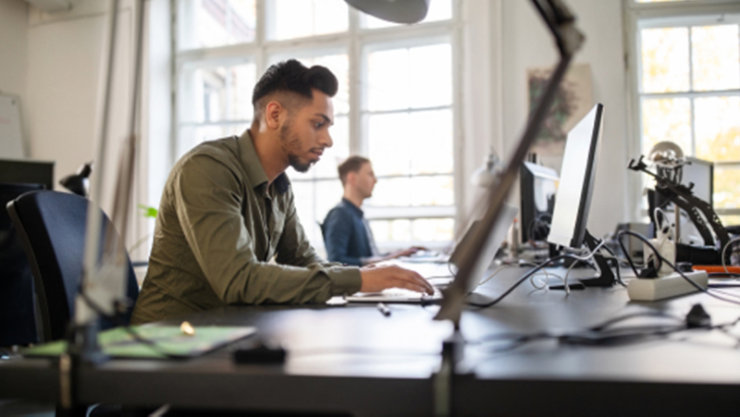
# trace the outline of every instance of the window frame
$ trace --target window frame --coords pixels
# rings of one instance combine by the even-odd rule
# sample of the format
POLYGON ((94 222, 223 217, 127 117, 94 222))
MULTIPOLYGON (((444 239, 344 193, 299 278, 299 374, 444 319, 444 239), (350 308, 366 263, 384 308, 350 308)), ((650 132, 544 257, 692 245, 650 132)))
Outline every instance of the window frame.
MULTIPOLYGON (((647 97, 684 97, 691 100, 691 151, 686 153, 693 156, 696 147, 693 98, 725 95, 740 96, 740 89, 703 91, 691 91, 674 93, 643 93, 641 86, 641 45, 639 39, 640 30, 644 28, 667 26, 671 24, 690 27, 704 22, 716 22, 717 15, 740 14, 740 3, 729 0, 683 0, 662 2, 642 3, 635 0, 623 0, 623 7, 625 27, 625 69, 628 74, 628 121, 632 139, 628 143, 629 158, 637 159, 642 153, 642 131, 641 100, 647 97)), ((628 176, 628 188, 631 192, 631 201, 635 202, 633 205, 632 218, 646 219, 648 215, 642 192, 644 185, 642 176, 638 174, 628 176)), ((740 203, 735 208, 715 208, 716 213, 721 216, 740 216, 740 203)), ((740 169, 740 160, 736 161, 714 161, 715 168, 733 167, 740 169)))
MULTIPOLYGON (((257 77, 264 72, 271 56, 280 55, 302 56, 315 55, 313 51, 346 51, 348 57, 349 89, 349 112, 341 114, 347 116, 349 127, 349 150, 351 154, 366 154, 368 149, 366 131, 363 127, 363 94, 361 84, 363 77, 364 60, 369 50, 390 45, 418 46, 433 43, 438 39, 448 40, 451 50, 452 98, 449 107, 452 120, 452 138, 454 143, 461 128, 461 97, 462 82, 457 75, 460 71, 462 47, 461 25, 460 21, 463 0, 452 0, 451 19, 413 25, 395 25, 379 28, 361 28, 361 13, 348 6, 348 32, 317 35, 285 40, 266 40, 268 6, 265 2, 270 0, 256 0, 256 24, 254 41, 240 44, 179 50, 178 0, 171 0, 170 12, 172 17, 171 44, 173 57, 172 74, 172 134, 171 143, 172 165, 183 151, 180 147, 181 136, 180 132, 185 126, 251 124, 251 113, 239 120, 222 120, 215 122, 182 122, 179 108, 183 105, 180 91, 183 72, 187 65, 207 63, 209 67, 238 62, 251 62, 256 66, 257 77)), ((436 218, 450 218, 457 224, 462 202, 457 187, 461 175, 459 147, 453 144, 452 155, 452 170, 451 175, 453 187, 453 206, 435 207, 365 207, 366 216, 370 222, 377 220, 436 218)), ((312 219, 303 219, 303 223, 313 245, 320 250, 324 247, 320 232, 312 219)), ((313 176, 309 178, 294 181, 318 183, 331 180, 323 176, 313 176)), ((385 245, 389 248, 406 245, 410 242, 378 242, 380 246, 385 245)), ((411 108, 403 111, 421 111, 426 109, 411 108)), ((437 242, 438 248, 448 242, 437 242)), ((429 247, 435 247, 434 242, 430 242, 429 247)))

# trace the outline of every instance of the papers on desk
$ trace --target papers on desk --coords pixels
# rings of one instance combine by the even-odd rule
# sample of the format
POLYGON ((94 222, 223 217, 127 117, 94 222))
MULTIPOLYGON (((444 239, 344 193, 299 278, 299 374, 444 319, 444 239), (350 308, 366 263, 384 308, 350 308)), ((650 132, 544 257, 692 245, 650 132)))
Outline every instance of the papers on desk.
MULTIPOLYGON (((253 327, 239 326, 207 326, 195 327, 194 334, 190 335, 183 332, 180 326, 144 325, 130 327, 141 339, 146 339, 156 346, 137 340, 124 326, 98 333, 98 339, 104 354, 114 358, 132 358, 153 359, 170 357, 181 358, 195 357, 214 350, 227 344, 254 334, 257 330, 253 327)), ((67 341, 55 341, 25 349, 22 355, 32 357, 49 357, 58 356, 67 349, 67 341)))

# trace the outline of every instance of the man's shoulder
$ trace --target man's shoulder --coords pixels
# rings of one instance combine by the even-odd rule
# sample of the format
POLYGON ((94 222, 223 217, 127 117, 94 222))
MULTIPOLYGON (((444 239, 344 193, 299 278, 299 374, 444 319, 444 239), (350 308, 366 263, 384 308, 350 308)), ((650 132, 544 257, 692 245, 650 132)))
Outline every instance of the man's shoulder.
POLYGON ((325 218, 324 223, 331 219, 338 220, 350 219, 355 216, 352 210, 345 201, 341 201, 331 209, 330 209, 325 218))
POLYGON ((179 171, 197 168, 205 169, 221 167, 227 167, 231 169, 238 168, 239 163, 238 148, 235 136, 202 142, 183 155, 177 162, 173 171, 179 171))
POLYGON ((201 156, 212 157, 218 158, 219 160, 228 159, 234 159, 238 158, 238 145, 236 135, 202 142, 189 151, 182 159, 188 159, 197 158, 201 156))

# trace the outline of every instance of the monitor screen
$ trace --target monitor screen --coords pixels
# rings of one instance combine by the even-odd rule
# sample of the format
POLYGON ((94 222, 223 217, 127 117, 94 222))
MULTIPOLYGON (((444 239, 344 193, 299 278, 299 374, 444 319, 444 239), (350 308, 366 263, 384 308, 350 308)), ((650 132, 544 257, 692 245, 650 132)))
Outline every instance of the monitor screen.
POLYGON ((586 227, 592 192, 597 160, 597 147, 602 133, 603 117, 603 105, 598 103, 568 133, 561 167, 560 180, 557 192, 548 241, 555 244, 579 249, 583 244, 586 233, 586 227))
POLYGON ((523 162, 520 173, 521 238, 522 242, 535 241, 541 241, 547 238, 554 207, 558 181, 558 176, 556 171, 550 168, 530 162, 523 162))

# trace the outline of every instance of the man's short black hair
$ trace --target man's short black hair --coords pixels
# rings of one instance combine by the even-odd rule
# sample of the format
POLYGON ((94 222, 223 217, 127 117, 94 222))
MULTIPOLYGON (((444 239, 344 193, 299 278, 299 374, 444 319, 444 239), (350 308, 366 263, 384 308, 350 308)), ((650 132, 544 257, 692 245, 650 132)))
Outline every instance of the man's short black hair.
POLYGON ((358 172, 362 167, 366 163, 370 163, 369 159, 358 155, 354 155, 349 157, 343 162, 338 166, 338 173, 343 186, 346 184, 347 177, 350 172, 358 172))
POLYGON ((338 87, 338 82, 335 76, 328 68, 318 65, 308 68, 295 59, 291 59, 270 66, 254 87, 252 99, 252 103, 256 111, 259 106, 258 102, 263 98, 275 92, 291 92, 296 93, 308 99, 312 99, 312 89, 316 89, 332 97, 336 94, 338 87))

